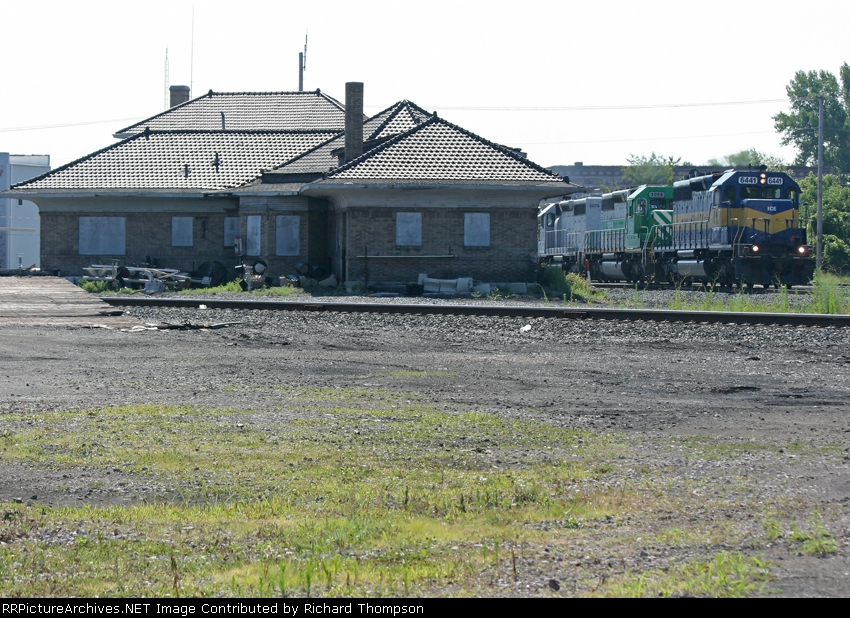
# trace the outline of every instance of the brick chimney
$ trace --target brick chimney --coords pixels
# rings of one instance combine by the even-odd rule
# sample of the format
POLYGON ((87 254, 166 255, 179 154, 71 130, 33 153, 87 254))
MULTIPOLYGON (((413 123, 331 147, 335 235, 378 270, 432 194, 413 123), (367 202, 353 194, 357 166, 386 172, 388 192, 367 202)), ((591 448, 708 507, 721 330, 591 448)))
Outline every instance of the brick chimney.
POLYGON ((363 151, 363 98, 364 86, 362 82, 347 82, 346 86, 345 111, 345 159, 346 163, 361 155, 363 151))
POLYGON ((180 85, 174 85, 169 87, 170 95, 170 108, 186 102, 190 100, 190 89, 188 86, 180 85))

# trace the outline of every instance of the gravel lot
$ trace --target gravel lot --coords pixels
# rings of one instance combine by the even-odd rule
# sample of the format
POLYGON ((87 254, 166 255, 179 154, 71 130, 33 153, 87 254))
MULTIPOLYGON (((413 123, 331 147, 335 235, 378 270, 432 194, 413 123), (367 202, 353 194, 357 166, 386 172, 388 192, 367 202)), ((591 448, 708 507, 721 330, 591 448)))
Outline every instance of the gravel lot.
MULTIPOLYGON (((783 539, 757 546, 730 544, 730 549, 763 556, 774 565, 773 592, 793 596, 850 596, 850 329, 698 325, 470 317, 417 316, 131 308, 126 312, 149 324, 231 324, 221 329, 118 331, 87 329, 1 327, 0 432, 7 413, 61 409, 85 410, 123 404, 156 403, 245 409, 256 423, 278 403, 273 393, 262 389, 232 387, 271 384, 388 388, 421 396, 443 410, 461 409, 527 418, 613 435, 629 443, 636 461, 615 472, 609 483, 624 482, 637 465, 652 466, 673 493, 686 479, 717 492, 717 511, 657 513, 653 525, 673 527, 696 518, 729 518, 747 530, 761 527, 752 505, 785 503, 787 521, 801 521, 816 511, 838 546, 827 558, 805 555, 783 539), (797 450, 745 451, 722 459, 682 460, 674 446, 695 437, 711 445, 797 445, 797 450)), ((168 497, 170 488, 99 470, 44 471, 0 458, 0 501, 29 500, 51 505, 129 503, 141 497, 168 497)), ((523 557, 530 580, 543 581, 552 574, 543 552, 523 557)), ((645 551, 658 567, 677 558, 675 546, 645 551)), ((575 548, 579 558, 592 547, 575 548)))

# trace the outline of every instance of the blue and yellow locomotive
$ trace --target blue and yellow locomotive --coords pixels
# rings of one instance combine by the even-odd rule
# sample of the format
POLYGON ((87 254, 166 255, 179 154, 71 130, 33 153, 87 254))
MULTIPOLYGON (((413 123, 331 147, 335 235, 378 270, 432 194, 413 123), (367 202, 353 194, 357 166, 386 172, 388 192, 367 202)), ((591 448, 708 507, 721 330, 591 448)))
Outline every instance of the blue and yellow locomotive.
POLYGON ((693 173, 669 187, 644 187, 597 196, 568 200, 542 206, 538 215, 539 230, 538 253, 542 263, 562 262, 565 268, 587 273, 591 279, 606 281, 704 282, 723 286, 784 285, 804 285, 811 281, 815 265, 811 247, 807 244, 804 224, 799 215, 800 186, 787 174, 780 172, 728 170, 706 174, 693 173), (606 219, 603 205, 613 203, 606 219))

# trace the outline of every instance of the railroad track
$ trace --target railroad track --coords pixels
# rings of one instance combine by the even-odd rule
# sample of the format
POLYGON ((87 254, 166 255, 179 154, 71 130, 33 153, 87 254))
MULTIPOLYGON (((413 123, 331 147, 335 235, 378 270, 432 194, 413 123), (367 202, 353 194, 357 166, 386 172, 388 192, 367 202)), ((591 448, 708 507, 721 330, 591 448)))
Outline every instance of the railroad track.
POLYGON ((127 306, 175 308, 198 308, 202 305, 211 309, 234 309, 361 313, 436 315, 459 315, 509 317, 641 321, 680 323, 748 324, 792 326, 850 327, 850 315, 779 313, 691 311, 648 309, 554 307, 472 304, 467 305, 449 304, 415 304, 355 302, 243 300, 191 298, 158 298, 131 296, 101 297, 104 302, 117 307, 127 306))
MULTIPOLYGON (((670 283, 652 283, 648 284, 644 283, 612 282, 605 283, 599 282, 593 282, 592 287, 602 289, 629 289, 634 290, 637 285, 638 291, 653 290, 675 290, 678 286, 683 290, 694 291, 710 291, 712 286, 700 283, 695 283, 691 286, 679 286, 670 283)), ((766 293, 771 294, 779 293, 779 290, 773 287, 759 286, 750 291, 743 291, 736 287, 733 291, 715 286, 715 293, 729 294, 731 293, 762 294, 766 293)), ((801 293, 810 294, 814 290, 814 286, 808 285, 803 285, 799 286, 795 286, 788 292, 792 295, 797 292, 801 293)), ((845 284, 839 284, 838 287, 845 288, 845 284)))

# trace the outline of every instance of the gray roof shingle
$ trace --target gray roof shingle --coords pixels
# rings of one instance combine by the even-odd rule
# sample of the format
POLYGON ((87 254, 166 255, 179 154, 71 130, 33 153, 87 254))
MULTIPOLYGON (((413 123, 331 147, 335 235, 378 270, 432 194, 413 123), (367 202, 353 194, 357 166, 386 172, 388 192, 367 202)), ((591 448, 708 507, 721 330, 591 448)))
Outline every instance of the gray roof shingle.
POLYGON ((337 179, 427 181, 465 181, 475 183, 507 182, 564 183, 558 175, 524 158, 509 148, 493 143, 433 115, 428 120, 385 142, 328 175, 326 182, 337 179))
POLYGON ((130 189, 135 190, 220 190, 238 186, 259 176, 262 170, 271 169, 335 137, 338 133, 326 131, 193 131, 145 132, 28 181, 16 185, 14 189, 29 190, 130 189))
POLYGON ((207 94, 184 103, 116 132, 114 137, 125 138, 142 132, 147 128, 154 131, 171 130, 221 130, 223 112, 226 130, 295 130, 316 129, 337 131, 344 129, 344 106, 338 101, 320 91, 315 91, 218 93, 211 91, 207 94))

